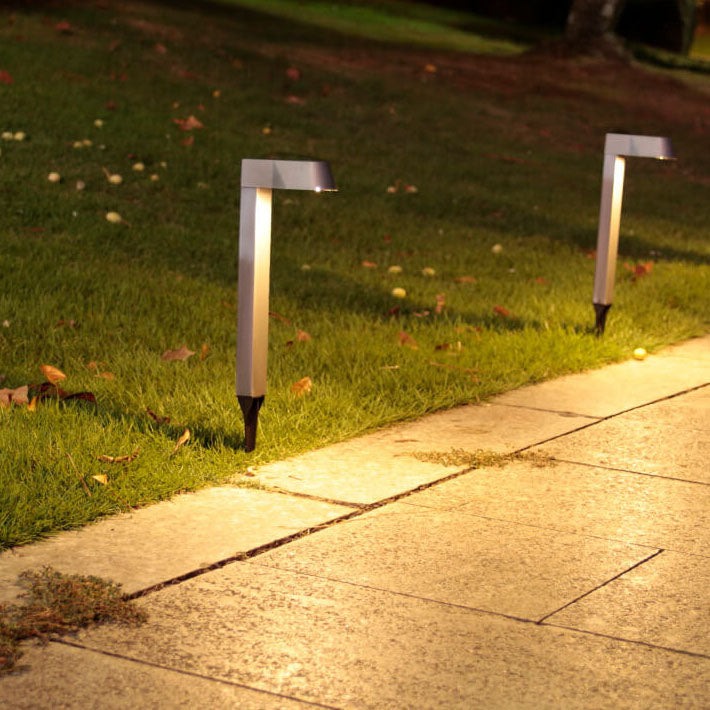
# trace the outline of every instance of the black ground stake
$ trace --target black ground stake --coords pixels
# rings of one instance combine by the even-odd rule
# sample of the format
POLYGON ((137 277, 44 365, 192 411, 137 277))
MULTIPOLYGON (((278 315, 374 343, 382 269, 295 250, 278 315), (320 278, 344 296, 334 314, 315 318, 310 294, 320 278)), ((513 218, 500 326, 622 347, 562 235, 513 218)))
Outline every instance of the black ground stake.
POLYGON ((245 448, 246 452, 252 452, 255 448, 258 418, 259 411, 264 401, 265 396, 255 397, 239 395, 238 400, 244 416, 245 432, 245 448))

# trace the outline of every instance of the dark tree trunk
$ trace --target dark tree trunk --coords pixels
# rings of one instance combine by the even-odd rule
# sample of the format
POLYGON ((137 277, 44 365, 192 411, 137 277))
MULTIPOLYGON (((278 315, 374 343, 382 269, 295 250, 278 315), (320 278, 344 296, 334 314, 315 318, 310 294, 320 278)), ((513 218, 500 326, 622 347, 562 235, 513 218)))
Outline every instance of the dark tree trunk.
POLYGON ((573 0, 572 6, 569 13, 565 33, 565 37, 568 42, 586 44, 607 40, 612 36, 625 1, 626 0, 573 0))

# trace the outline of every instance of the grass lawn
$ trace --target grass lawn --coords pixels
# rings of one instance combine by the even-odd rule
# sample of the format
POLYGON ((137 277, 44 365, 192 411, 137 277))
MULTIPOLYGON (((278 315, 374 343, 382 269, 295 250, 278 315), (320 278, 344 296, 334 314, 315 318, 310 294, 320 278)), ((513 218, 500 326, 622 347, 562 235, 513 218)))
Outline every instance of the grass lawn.
POLYGON ((33 11, 22 4, 0 11, 0 281, 0 388, 36 387, 47 379, 40 366, 52 365, 67 376, 57 384, 68 393, 91 392, 95 399, 42 397, 33 406, 0 407, 0 547, 8 547, 109 514, 210 484, 259 485, 248 467, 359 434, 369 429, 629 356, 638 345, 650 350, 710 330, 709 76, 622 66, 523 55, 525 30, 502 36, 500 26, 431 7, 389 2, 299 2, 303 17, 292 14, 293 2, 239 0, 218 3, 102 0, 94 3, 49 3, 33 11), (274 192, 269 384, 255 453, 244 454, 241 414, 234 394, 239 166, 242 157, 316 158, 330 161, 339 193, 274 192), (629 160, 617 288, 605 338, 594 338, 591 299, 603 144, 605 131, 670 135, 679 155, 677 163, 629 160), (185 345, 196 353, 186 360, 164 361, 160 355, 185 345), (304 376, 312 379, 311 393, 298 398, 290 387, 304 376), (651 272, 637 279, 624 267, 651 263, 651 272), (391 296, 394 287, 407 290, 404 300, 391 296), (174 449, 186 428, 191 439, 174 449))

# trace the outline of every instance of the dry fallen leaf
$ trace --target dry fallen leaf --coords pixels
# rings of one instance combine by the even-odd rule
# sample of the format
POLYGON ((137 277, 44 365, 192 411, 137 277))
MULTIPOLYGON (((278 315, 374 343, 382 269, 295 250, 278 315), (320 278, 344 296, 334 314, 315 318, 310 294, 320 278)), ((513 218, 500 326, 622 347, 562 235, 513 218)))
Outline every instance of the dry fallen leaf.
POLYGON ((108 478, 106 474, 97 474, 91 476, 92 478, 93 479, 105 486, 108 485, 108 478))
POLYGON ((360 263, 364 267, 373 269, 377 269, 377 264, 373 262, 365 260, 360 263))
POLYGON ((446 293, 436 294, 436 300, 435 313, 440 315, 445 306, 446 300, 446 293))
POLYGON ((295 382, 291 387, 291 391, 298 397, 300 397, 311 392, 312 388, 312 381, 310 377, 305 377, 295 382))
POLYGON ((95 375, 94 377, 98 378, 102 378, 108 380, 115 380, 115 375, 112 373, 107 371, 103 371, 95 375))
POLYGON ((236 311, 236 307, 233 305, 224 300, 221 300, 221 305, 230 310, 236 311))
POLYGON ((55 327, 61 327, 66 325, 67 326, 73 328, 77 328, 78 325, 76 321, 72 320, 68 320, 60 319, 55 325, 55 327))
POLYGON ((193 115, 191 115, 186 119, 173 118, 173 122, 178 125, 180 129, 184 131, 188 131, 196 129, 201 129, 205 126, 193 115))
POLYGON ((101 455, 96 458, 100 461, 107 463, 126 463, 135 460, 138 456, 140 450, 136 449, 131 454, 119 456, 101 455))
POLYGON ((414 350, 418 349, 418 346, 414 338, 404 331, 399 331, 398 337, 398 341, 400 346, 406 346, 414 350))
POLYGON ((654 261, 649 261, 644 263, 633 266, 627 262, 623 263, 623 268, 630 272, 632 275, 632 281, 636 281, 638 279, 651 273, 654 265, 654 261))
POLYGON ((311 338, 310 334, 302 330, 298 329, 297 332, 297 340, 300 342, 306 342, 311 340, 311 338))
POLYGON ((55 384, 61 381, 66 379, 66 375, 56 368, 50 365, 41 365, 40 369, 50 383, 55 384))
POLYGON ((28 385, 13 389, 5 388, 0 390, 0 407, 5 408, 9 408, 12 404, 23 405, 28 405, 28 385))
POLYGON ((148 415, 155 421, 159 424, 168 423, 170 422, 170 417, 158 415, 149 408, 146 408, 148 415))
POLYGON ((208 345, 207 344, 203 344, 201 348, 200 354, 200 358, 203 362, 205 360, 210 349, 208 345))
POLYGON ((463 276, 459 276, 454 278, 455 281, 459 283, 464 283, 475 284, 478 280, 474 277, 469 275, 465 275, 463 276))
POLYGON ((183 433, 178 440, 170 455, 171 456, 176 453, 178 449, 190 439, 190 431, 186 428, 183 433))
POLYGON ((509 318, 513 317, 510 311, 504 307, 497 305, 493 307, 493 311, 498 314, 504 317, 509 318))
POLYGON ((164 352, 161 356, 161 360, 166 361, 183 361, 196 353, 189 350, 184 344, 180 349, 176 350, 168 350, 164 352))

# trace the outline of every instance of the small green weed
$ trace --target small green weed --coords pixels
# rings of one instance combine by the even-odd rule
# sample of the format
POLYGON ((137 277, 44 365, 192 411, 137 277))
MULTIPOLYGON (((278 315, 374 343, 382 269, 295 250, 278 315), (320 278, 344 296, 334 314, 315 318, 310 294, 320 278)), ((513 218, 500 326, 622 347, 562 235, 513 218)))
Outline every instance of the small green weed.
POLYGON ((147 618, 145 613, 137 608, 133 602, 124 600, 119 584, 92 576, 66 575, 46 566, 39 570, 27 570, 19 575, 20 584, 28 590, 23 596, 28 600, 22 605, 0 605, 0 674, 11 671, 22 654, 18 644, 23 640, 35 638, 46 642, 48 634, 63 634, 101 622, 111 622, 132 625, 143 623, 147 618))

